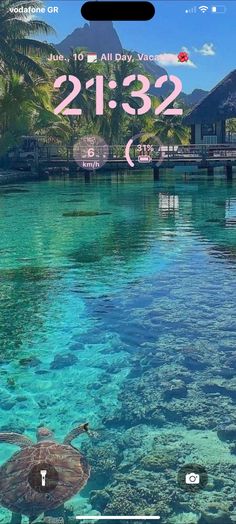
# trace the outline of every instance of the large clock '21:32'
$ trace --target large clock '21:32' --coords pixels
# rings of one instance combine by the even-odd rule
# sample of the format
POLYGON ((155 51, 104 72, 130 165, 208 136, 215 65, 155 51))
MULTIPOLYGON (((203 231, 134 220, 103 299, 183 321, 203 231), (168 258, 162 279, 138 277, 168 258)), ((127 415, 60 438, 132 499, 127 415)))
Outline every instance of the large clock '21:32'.
MULTIPOLYGON (((148 93, 151 85, 149 79, 145 76, 141 74, 131 74, 123 79, 122 85, 125 87, 132 87, 132 83, 139 81, 141 84, 141 88, 132 90, 129 96, 141 102, 133 108, 129 102, 121 102, 122 109, 130 115, 142 115, 146 113, 151 109, 152 103, 152 99, 148 93)), ((55 80, 54 85, 54 89, 58 89, 67 81, 71 82, 73 86, 71 93, 66 96, 54 110, 57 115, 61 113, 64 115, 78 116, 82 114, 82 109, 74 107, 68 107, 76 98, 81 91, 82 87, 80 79, 73 75, 62 75, 55 80)), ((158 115, 162 113, 166 115, 183 115, 183 108, 170 107, 182 91, 182 83, 180 79, 173 75, 163 75, 156 80, 154 84, 156 88, 161 88, 165 82, 171 81, 174 87, 172 92, 155 109, 155 114, 158 115)), ((104 115, 104 77, 100 74, 86 82, 85 87, 86 91, 95 85, 96 115, 104 115)), ((118 87, 115 80, 108 81, 108 88, 112 90, 118 87)), ((109 100, 108 105, 111 109, 115 109, 117 105, 117 100, 109 100)))

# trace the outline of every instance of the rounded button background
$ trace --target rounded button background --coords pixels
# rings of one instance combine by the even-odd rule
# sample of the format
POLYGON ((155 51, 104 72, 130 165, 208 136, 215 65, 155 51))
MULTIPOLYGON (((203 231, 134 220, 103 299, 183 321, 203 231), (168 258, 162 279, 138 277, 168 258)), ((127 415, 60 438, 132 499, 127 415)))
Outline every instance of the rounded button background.
POLYGON ((56 488, 59 478, 57 470, 49 463, 43 462, 34 466, 31 470, 28 477, 28 481, 30 485, 33 489, 39 493, 48 493, 52 491, 56 488), (45 486, 43 485, 41 471, 46 471, 45 480, 45 486))
POLYGON ((205 488, 208 482, 208 477, 206 469, 201 465, 194 463, 189 463, 180 468, 177 478, 178 484, 180 488, 190 492, 196 492, 200 490, 205 488))

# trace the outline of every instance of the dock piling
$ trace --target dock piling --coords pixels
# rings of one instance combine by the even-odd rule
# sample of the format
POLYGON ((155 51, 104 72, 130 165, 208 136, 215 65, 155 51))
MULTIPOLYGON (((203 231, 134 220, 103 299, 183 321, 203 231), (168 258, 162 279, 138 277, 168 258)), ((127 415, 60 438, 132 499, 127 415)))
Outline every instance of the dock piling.
POLYGON ((209 165, 208 164, 207 170, 207 174, 209 177, 213 177, 214 175, 214 167, 209 165))
POLYGON ((231 162, 229 160, 226 164, 225 168, 227 180, 232 180, 233 176, 233 167, 231 162))
POLYGON ((159 180, 160 178, 160 168, 156 166, 154 166, 153 170, 154 180, 159 180))

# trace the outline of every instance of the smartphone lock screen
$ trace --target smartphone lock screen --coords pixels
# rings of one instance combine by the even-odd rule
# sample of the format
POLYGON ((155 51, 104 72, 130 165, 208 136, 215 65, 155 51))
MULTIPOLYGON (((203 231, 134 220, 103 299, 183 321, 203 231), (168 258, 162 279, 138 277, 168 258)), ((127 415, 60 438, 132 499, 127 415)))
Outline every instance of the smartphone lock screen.
POLYGON ((95 524, 99 522, 181 524, 236 524, 236 126, 236 0, 176 0, 83 2, 79 0, 0 0, 0 524, 95 524))

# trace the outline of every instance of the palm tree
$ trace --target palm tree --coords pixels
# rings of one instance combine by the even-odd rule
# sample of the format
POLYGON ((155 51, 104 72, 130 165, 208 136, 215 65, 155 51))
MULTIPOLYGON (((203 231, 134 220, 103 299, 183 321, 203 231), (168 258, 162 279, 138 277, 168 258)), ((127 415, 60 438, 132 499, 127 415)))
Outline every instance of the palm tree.
POLYGON ((189 128, 185 127, 182 122, 182 118, 178 116, 170 116, 160 115, 155 120, 153 124, 153 130, 156 136, 158 136, 160 140, 164 145, 183 144, 188 143, 189 137, 189 128))
MULTIPOLYGON (((56 67, 56 73, 55 71, 55 63, 49 64, 53 71, 49 71, 49 75, 53 74, 55 80, 55 76, 67 75, 67 77, 70 75, 77 77, 81 83, 81 90, 78 96, 74 98, 70 105, 71 108, 80 108, 82 112, 80 116, 75 115, 69 116, 62 115, 61 117, 70 129, 70 145, 72 146, 77 138, 86 134, 92 134, 96 133, 95 102, 95 86, 86 90, 85 86, 87 81, 97 75, 103 74, 104 70, 104 66, 101 62, 92 64, 88 64, 86 60, 80 61, 74 59, 74 54, 86 54, 87 50, 80 48, 72 49, 68 60, 56 67)), ((53 93, 53 104, 55 108, 72 90, 72 84, 67 80, 61 87, 59 91, 53 93)))
POLYGON ((232 119, 226 121, 226 129, 227 137, 230 142, 233 141, 232 139, 235 134, 236 136, 236 118, 232 118, 232 119))
MULTIPOLYGON (((190 133, 189 128, 183 125, 183 116, 171 116, 162 114, 155 116, 150 114, 146 116, 147 120, 145 127, 145 132, 142 138, 144 142, 152 136, 154 135, 158 137, 161 142, 165 145, 177 145, 182 144, 184 145, 189 143, 190 133)), ((155 97, 152 97, 152 105, 155 110, 163 100, 161 96, 160 99, 155 97)), ((186 106, 179 100, 178 105, 175 103, 173 107, 179 107, 183 109, 183 115, 186 114, 186 106)))
POLYGON ((55 32, 46 22, 31 19, 30 15, 13 11, 21 7, 29 9, 43 6, 42 0, 1 0, 0 13, 0 70, 3 74, 7 71, 14 71, 19 74, 23 75, 28 82, 32 84, 32 78, 36 76, 44 78, 46 75, 45 68, 42 67, 39 62, 40 57, 47 55, 55 51, 54 47, 44 42, 40 42, 32 37, 40 33, 47 36, 55 32))
POLYGON ((31 135, 29 134, 39 135, 45 138, 49 138, 55 141, 61 141, 69 137, 69 127, 67 122, 63 117, 54 115, 52 106, 51 87, 40 79, 36 79, 33 86, 26 83, 23 76, 13 72, 8 74, 0 83, 0 154, 4 154, 10 147, 15 146, 20 139, 22 135, 31 135), (18 109, 16 113, 16 106, 18 109))
POLYGON ((33 104, 31 87, 24 82, 23 77, 14 73, 10 73, 1 81, 0 100, 0 154, 4 154, 8 148, 12 147, 18 140, 20 136, 26 134, 30 131, 33 117, 32 114, 32 108, 33 104))
POLYGON ((106 109, 104 116, 99 118, 100 122, 99 123, 101 132, 108 142, 110 143, 122 144, 126 138, 126 135, 130 133, 137 117, 135 115, 129 116, 126 114, 122 106, 123 102, 129 103, 134 108, 138 109, 140 105, 137 100, 137 99, 131 96, 131 90, 139 89, 140 85, 139 81, 132 82, 129 87, 124 87, 123 82, 126 77, 132 74, 144 73, 143 65, 137 60, 132 61, 134 62, 128 63, 124 61, 119 62, 115 62, 111 64, 107 63, 106 66, 105 79, 106 85, 112 78, 116 83, 116 88, 112 91, 112 95, 117 103, 116 109, 114 110, 108 109, 108 103, 111 97, 111 90, 106 88, 104 94, 106 109))

